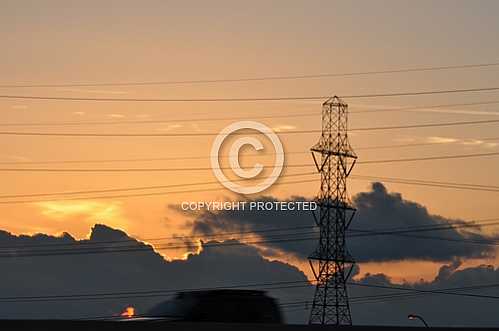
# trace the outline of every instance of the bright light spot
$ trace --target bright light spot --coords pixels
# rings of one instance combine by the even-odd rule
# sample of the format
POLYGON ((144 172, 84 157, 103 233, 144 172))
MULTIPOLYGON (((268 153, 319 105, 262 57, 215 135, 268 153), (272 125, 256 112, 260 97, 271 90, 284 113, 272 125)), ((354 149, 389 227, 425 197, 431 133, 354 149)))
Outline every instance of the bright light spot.
POLYGON ((130 318, 134 317, 135 313, 135 308, 131 306, 127 307, 126 307, 124 311, 120 314, 120 316, 128 318, 130 318))
POLYGON ((428 142, 433 143, 439 144, 454 143, 458 141, 459 140, 454 138, 442 137, 435 136, 433 137, 428 137, 428 142))
POLYGON ((273 130, 276 132, 280 132, 285 131, 292 130, 296 129, 296 127, 291 125, 280 125, 272 127, 272 131, 273 130))
POLYGON ((36 204, 40 211, 41 215, 45 221, 54 222, 58 222, 58 224, 54 223, 50 226, 55 226, 60 227, 58 231, 66 231, 68 224, 71 224, 72 228, 71 232, 78 238, 83 238, 88 236, 88 225, 93 225, 97 223, 104 224, 111 227, 123 230, 125 231, 128 227, 129 222, 122 207, 122 202, 118 201, 103 202, 97 201, 53 201, 51 202, 41 202, 36 204))
POLYGON ((57 219, 66 218, 64 217, 79 215, 90 215, 97 219, 109 219, 116 216, 119 212, 120 204, 115 202, 109 203, 103 203, 92 201, 84 201, 60 202, 54 201, 56 202, 46 202, 38 203, 38 205, 42 210, 42 214, 49 217, 57 219))
POLYGON ((468 145, 472 146, 476 145, 480 145, 484 143, 484 141, 476 139, 468 139, 470 140, 463 141, 463 145, 468 145))

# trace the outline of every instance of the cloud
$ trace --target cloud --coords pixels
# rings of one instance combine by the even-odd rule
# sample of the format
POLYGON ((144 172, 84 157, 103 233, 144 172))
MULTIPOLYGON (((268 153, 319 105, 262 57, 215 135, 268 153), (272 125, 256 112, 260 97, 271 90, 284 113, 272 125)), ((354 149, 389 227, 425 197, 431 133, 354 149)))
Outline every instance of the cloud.
POLYGON ((106 218, 115 217, 120 208, 120 203, 114 202, 108 203, 104 203, 92 201, 60 201, 62 202, 53 201, 51 202, 41 202, 37 203, 41 210, 43 215, 56 219, 79 215, 86 215, 97 218, 106 218))
MULTIPOLYGON (((252 289, 267 288, 270 295, 278 299, 280 303, 308 301, 308 304, 296 305, 290 310, 284 310, 288 323, 306 323, 314 291, 312 285, 307 285, 305 275, 294 266, 262 257, 258 249, 245 245, 237 245, 235 240, 225 240, 225 246, 213 246, 216 242, 205 243, 200 253, 188 255, 185 260, 165 261, 151 246, 133 239, 124 232, 101 225, 94 225, 88 239, 76 240, 68 232, 56 237, 43 234, 17 236, 0 230, 0 244, 4 256, 7 246, 11 255, 15 248, 23 247, 22 251, 41 255, 34 257, 2 257, 2 272, 0 276, 0 290, 3 297, 62 295, 129 292, 227 286, 235 284, 251 284, 301 282, 295 286, 260 286, 252 289), (95 254, 70 254, 70 252, 82 252, 86 250, 95 254)), ((499 296, 499 287, 493 285, 499 283, 499 269, 487 264, 463 269, 459 258, 448 264, 442 265, 436 279, 410 284, 406 283, 398 284, 393 282, 388 275, 381 273, 376 274, 362 273, 358 266, 355 270, 356 280, 350 280, 348 288, 354 325, 400 325, 415 326, 414 322, 407 320, 407 314, 415 312, 422 315, 433 326, 496 326, 499 322, 496 299, 415 292, 410 290, 426 291, 431 290, 499 296), (489 284, 481 289, 458 291, 449 289, 489 284), (391 289, 386 287, 406 288, 406 291, 391 289)), ((0 318, 71 318, 116 315, 126 307, 133 306, 139 314, 146 312, 153 306, 172 296, 166 292, 163 296, 138 297, 117 296, 77 299, 73 296, 71 300, 29 301, 20 302, 0 300, 0 318)))
MULTIPOLYGON (((130 238, 125 232, 113 229, 103 225, 94 225, 88 239, 77 240, 67 233, 57 237, 42 234, 16 236, 0 230, 0 246, 4 248, 1 254, 5 255, 5 247, 10 247, 9 253, 13 254, 13 248, 25 247, 16 253, 41 254, 35 257, 2 257, 2 268, 4 272, 0 273, 0 289, 2 297, 71 294, 125 292, 227 286, 234 284, 251 284, 296 281, 306 282, 306 276, 295 267, 278 261, 271 261, 262 257, 256 248, 244 245, 234 245, 235 241, 228 240, 225 247, 204 247, 199 254, 190 254, 183 260, 166 261, 148 245, 130 238), (94 254, 81 254, 81 252, 94 252, 94 254)), ((171 296, 167 294, 163 296, 142 297, 134 298, 126 297, 95 300, 84 300, 24 302, 10 302, 0 301, 0 318, 71 318, 91 316, 110 316, 122 311, 125 306, 134 306, 139 314, 144 313, 154 305, 171 296)), ((270 290, 270 294, 284 302, 296 301, 300 298, 312 296, 312 286, 303 286, 290 291, 287 287, 270 290)), ((303 323, 305 314, 299 314, 303 323)), ((208 246, 215 242, 207 242, 208 246)))
POLYGON ((172 124, 164 125, 161 127, 156 129, 157 131, 161 131, 166 132, 180 128, 184 127, 183 126, 182 124, 175 123, 177 124, 172 124))
POLYGON ((444 108, 445 105, 433 107, 427 107, 423 106, 419 107, 404 107, 389 105, 385 105, 379 104, 373 105, 349 104, 349 108, 355 111, 362 110, 362 111, 371 109, 374 110, 385 110, 389 111, 396 110, 400 110, 404 112, 427 113, 457 114, 466 115, 496 116, 498 116, 499 112, 493 111, 476 110, 464 109, 460 109, 444 108))
POLYGON ((290 125, 278 125, 273 127, 272 126, 272 130, 276 132, 280 132, 292 130, 296 129, 296 126, 290 125))
MULTIPOLYGON (((456 241, 469 240, 487 240, 492 238, 478 232, 451 229, 430 234, 439 237, 444 237, 444 240, 430 240, 421 238, 425 233, 416 236, 408 234, 397 236, 380 235, 360 236, 356 231, 382 231, 423 226, 446 226, 454 224, 462 224, 466 221, 452 219, 430 214, 425 207, 417 203, 403 199, 401 194, 388 192, 382 183, 373 183, 371 191, 360 193, 354 197, 353 201, 357 211, 352 223, 349 244, 349 250, 356 260, 362 262, 413 260, 448 261, 457 257, 464 258, 488 258, 493 257, 495 251, 489 246, 456 241)), ((309 226, 313 226, 313 218, 309 211, 245 211, 230 210, 217 212, 203 212, 196 215, 191 224, 193 234, 209 235, 223 231, 250 231, 268 227, 276 228, 309 226)), ((316 244, 314 240, 302 241, 271 241, 276 233, 262 233, 256 234, 270 241, 264 246, 270 249, 276 249, 303 259, 310 255, 315 248, 316 244)), ((258 201, 278 201, 272 197, 260 197, 258 201)), ((302 197, 293 197, 292 201, 303 201, 308 199, 302 197)), ((301 237, 306 237, 311 235, 302 233, 301 237)), ((300 233, 293 236, 300 237, 300 233)), ((313 230, 302 230, 308 232, 313 230)))
POLYGON ((30 108, 26 105, 12 105, 11 108, 14 109, 20 110, 24 110, 30 108))
POLYGON ((485 143, 484 146, 486 148, 494 148, 498 146, 499 146, 499 143, 485 143))
POLYGON ((20 155, 5 155, 4 158, 15 161, 16 162, 24 162, 31 161, 31 159, 29 157, 20 155))
POLYGON ((499 116, 499 112, 489 111, 483 111, 475 110, 477 111, 469 110, 463 110, 441 109, 435 109, 428 108, 424 109, 412 110, 407 110, 405 111, 416 112, 427 112, 438 113, 451 114, 472 115, 499 116))
MULTIPOLYGON (((484 140, 471 138, 458 138, 448 137, 432 136, 430 137, 426 137, 424 141, 428 143, 435 144, 459 144, 465 146, 478 146, 486 148, 493 148, 499 145, 497 143, 484 141, 487 140, 494 140, 493 138, 484 140)), ((417 141, 413 137, 412 142, 417 141)))
POLYGON ((443 144, 454 143, 458 141, 459 140, 455 138, 441 137, 436 136, 432 137, 428 137, 427 140, 430 143, 443 144))
POLYGON ((87 89, 67 88, 62 89, 62 88, 61 88, 57 90, 67 92, 84 93, 101 94, 113 94, 117 95, 120 94, 124 94, 128 93, 126 91, 112 90, 105 90, 87 89))
MULTIPOLYGON (((490 240, 489 236, 476 232, 461 230, 451 229, 444 231, 418 234, 418 236, 407 234, 403 236, 385 236, 361 237, 351 240, 350 248, 353 255, 361 261, 388 261, 408 259, 415 259, 437 261, 448 261, 457 257, 470 258, 493 257, 495 250, 489 246, 479 245, 463 242, 455 242, 462 240, 490 240), (424 235, 445 238, 445 240, 428 240, 419 238, 424 235)), ((363 230, 380 230, 398 228, 406 229, 411 227, 426 226, 446 226, 454 224, 465 224, 465 220, 452 219, 430 214, 424 206, 412 201, 405 200, 400 193, 389 193, 384 185, 380 183, 372 183, 372 191, 360 193, 354 197, 354 203, 358 211, 353 222, 352 228, 363 230)))
POLYGON ((122 114, 118 114, 112 113, 114 114, 109 114, 107 115, 109 118, 120 119, 118 118, 123 118, 126 116, 122 114))
POLYGON ((117 201, 111 202, 106 202, 87 200, 79 201, 59 201, 41 202, 34 204, 39 210, 41 216, 38 225, 43 224, 47 227, 60 231, 68 227, 69 223, 79 238, 85 236, 88 231, 88 227, 97 221, 104 222, 109 225, 123 229, 128 228, 128 218, 123 214, 122 203, 117 201))
POLYGON ((499 269, 489 265, 482 265, 463 269, 459 269, 461 262, 457 259, 446 265, 442 265, 438 274, 435 279, 427 282, 422 281, 415 284, 394 284, 389 277, 383 274, 365 274, 354 284, 361 284, 350 287, 351 297, 367 297, 371 295, 370 299, 351 299, 353 318, 362 323, 368 322, 373 324, 419 326, 414 322, 407 319, 408 313, 416 313, 424 317, 431 326, 471 326, 475 327, 494 326, 499 322, 499 317, 496 313, 497 300, 491 297, 499 297, 499 269), (427 291, 437 290, 448 293, 465 293, 464 296, 448 294, 432 294, 420 292, 393 290, 382 287, 389 287, 406 288, 410 290, 427 291), (451 290, 461 287, 476 287, 465 291, 451 290), (486 295, 488 298, 473 297, 473 295, 486 295), (375 285, 379 288, 367 287, 361 285, 375 285), (386 295, 381 299, 372 296, 386 295), (483 287, 477 289, 477 285, 483 287))
POLYGON ((481 145, 485 142, 483 140, 475 139, 466 139, 468 140, 463 140, 462 143, 464 145, 474 146, 477 145, 481 145))

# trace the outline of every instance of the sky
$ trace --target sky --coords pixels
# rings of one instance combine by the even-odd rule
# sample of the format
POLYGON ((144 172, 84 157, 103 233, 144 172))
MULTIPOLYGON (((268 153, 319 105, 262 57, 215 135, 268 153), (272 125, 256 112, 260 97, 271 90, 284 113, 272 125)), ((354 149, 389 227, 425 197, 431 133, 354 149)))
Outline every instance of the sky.
MULTIPOLYGON (((98 86, 100 83, 210 80, 278 76, 360 72, 497 62, 499 53, 497 12, 499 5, 496 1, 377 1, 254 1, 246 3, 229 1, 87 1, 73 4, 66 1, 4 1, 0 13, 0 95, 17 95, 95 98, 230 98, 349 95, 493 87, 499 86, 498 66, 418 72, 297 79, 214 83, 185 83, 153 85, 98 86), (93 86, 14 88, 5 85, 61 85, 97 83, 93 86)), ((0 171, 0 229, 15 235, 40 233, 56 236, 66 232, 78 240, 88 238, 95 223, 104 224, 146 242, 148 238, 171 236, 206 235, 195 231, 196 217, 177 211, 180 202, 240 199, 217 183, 194 187, 211 191, 163 194, 136 197, 96 198, 97 193, 80 200, 52 200, 48 198, 9 198, 5 196, 208 182, 217 181, 210 169, 192 172, 24 172, 0 171), (20 200, 45 200, 40 202, 4 203, 20 200)), ((0 98, 0 131, 87 133, 187 133, 218 132, 234 120, 208 121, 204 119, 235 117, 260 121, 277 131, 286 153, 286 165, 310 163, 310 168, 286 167, 278 184, 297 179, 288 176, 315 171, 308 150, 319 140, 319 133, 286 134, 282 131, 320 129, 321 100, 242 102, 105 102, 9 99, 0 98), (150 121, 158 123, 64 125, 60 123, 150 121), (311 116, 266 118, 261 116, 306 113, 311 116), (49 125, 14 126, 8 124, 53 123, 49 125)), ((497 156, 441 160, 360 165, 361 161, 499 152, 497 123, 475 125, 372 131, 351 131, 350 141, 360 160, 351 174, 499 186, 498 160, 497 156), (365 149, 370 147, 402 144, 424 144, 413 147, 365 149)), ((212 137, 68 137, 0 135, 0 168, 171 168, 208 167, 212 137), (31 162, 85 161, 89 163, 36 163, 31 162), (168 159, 130 162, 122 159, 168 159)), ((483 92, 383 98, 343 98, 349 106, 349 128, 355 128, 498 119, 498 92, 483 92), (405 107, 419 108, 411 111, 374 112, 405 107), (462 104, 432 109, 434 105, 462 104), (482 105, 461 105, 490 102, 482 105)), ((471 221, 499 217, 496 193, 391 183, 384 183, 386 196, 401 194, 401 206, 413 203, 427 211, 426 220, 471 221)), ((391 259, 380 258, 360 260, 361 274, 382 272, 396 282, 433 281, 443 266, 459 256, 461 268, 496 263, 495 253, 470 250, 465 252, 452 252, 447 256, 418 252, 391 259)), ((319 177, 309 175, 315 182, 274 185, 262 194, 278 199, 313 198, 319 190, 319 177)), ((287 255, 287 247, 273 247, 274 251, 259 251, 265 257, 293 265, 310 277, 305 255, 287 255)), ((371 181, 350 179, 349 191, 355 202, 377 192, 371 181)), ((380 208, 383 213, 373 215, 369 224, 361 220, 359 225, 374 226, 402 224, 409 211, 389 223, 394 210, 380 208)), ((157 248, 167 261, 185 258, 199 247, 168 250, 157 248)), ((272 158, 245 156, 243 164, 272 162, 272 158)), ((494 238, 498 227, 488 226, 479 233, 484 238, 494 238)), ((273 220, 263 217, 266 226, 273 226, 273 220)), ((160 193, 177 189, 153 190, 160 193)))

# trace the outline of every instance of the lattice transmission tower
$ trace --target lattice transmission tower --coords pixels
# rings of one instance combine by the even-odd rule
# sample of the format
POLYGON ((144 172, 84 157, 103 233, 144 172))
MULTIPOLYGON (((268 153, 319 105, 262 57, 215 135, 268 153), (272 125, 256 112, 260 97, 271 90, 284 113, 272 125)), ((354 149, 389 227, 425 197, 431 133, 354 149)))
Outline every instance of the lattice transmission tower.
POLYGON ((316 199, 320 211, 314 213, 314 218, 320 232, 318 247, 309 257, 309 261, 316 280, 316 288, 310 316, 309 324, 351 325, 352 322, 346 284, 355 263, 346 248, 345 233, 355 213, 347 193, 347 179, 356 161, 357 157, 350 145, 347 132, 347 118, 348 106, 335 96, 322 103, 322 133, 319 142, 311 148, 312 155, 318 171, 321 175, 320 191, 316 199))

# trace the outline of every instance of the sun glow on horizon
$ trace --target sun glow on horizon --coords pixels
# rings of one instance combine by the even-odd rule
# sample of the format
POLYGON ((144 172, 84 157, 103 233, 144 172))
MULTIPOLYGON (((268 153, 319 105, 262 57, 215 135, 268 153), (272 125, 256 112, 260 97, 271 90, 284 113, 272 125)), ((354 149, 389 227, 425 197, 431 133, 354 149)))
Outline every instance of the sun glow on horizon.
POLYGON ((120 315, 120 316, 128 318, 131 318, 135 316, 135 308, 133 306, 129 306, 124 309, 124 310, 120 315))

